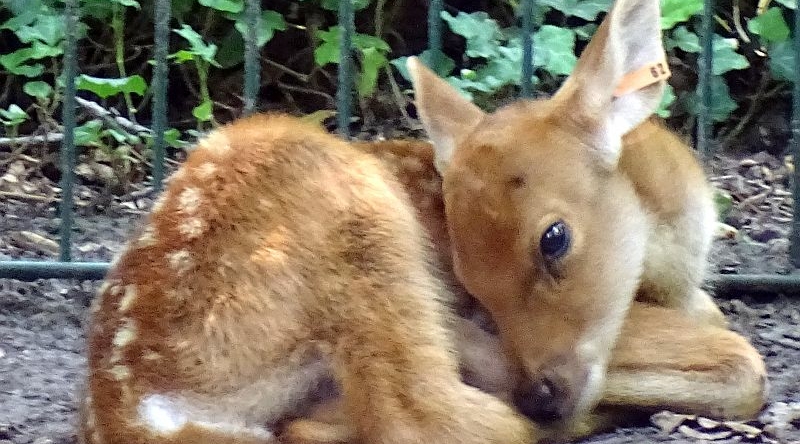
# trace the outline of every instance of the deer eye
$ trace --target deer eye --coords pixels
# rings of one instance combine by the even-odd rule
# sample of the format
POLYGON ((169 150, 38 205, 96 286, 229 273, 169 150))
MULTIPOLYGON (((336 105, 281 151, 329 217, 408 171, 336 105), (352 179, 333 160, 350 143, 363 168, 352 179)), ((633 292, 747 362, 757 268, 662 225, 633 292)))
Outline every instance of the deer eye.
POLYGON ((545 259, 549 261, 560 259, 566 254, 570 247, 571 239, 569 228, 561 219, 548 227, 543 234, 540 240, 540 250, 545 259))

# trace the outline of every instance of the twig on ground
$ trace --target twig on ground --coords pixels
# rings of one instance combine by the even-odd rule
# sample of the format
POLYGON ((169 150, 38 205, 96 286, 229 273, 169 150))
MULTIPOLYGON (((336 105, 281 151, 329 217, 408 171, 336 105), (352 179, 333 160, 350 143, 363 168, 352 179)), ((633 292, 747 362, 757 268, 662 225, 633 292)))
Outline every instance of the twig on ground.
POLYGON ((46 196, 42 196, 34 195, 23 193, 0 191, 0 198, 7 199, 12 199, 25 201, 44 202, 55 202, 59 200, 59 199, 46 196))
POLYGON ((100 118, 113 125, 134 133, 142 133, 151 134, 152 130, 148 128, 116 114, 104 108, 95 102, 78 97, 76 97, 76 102, 94 116, 100 118))
POLYGON ((60 142, 63 138, 63 133, 57 133, 51 132, 43 135, 37 135, 13 137, 0 137, 0 146, 11 146, 37 143, 60 142))

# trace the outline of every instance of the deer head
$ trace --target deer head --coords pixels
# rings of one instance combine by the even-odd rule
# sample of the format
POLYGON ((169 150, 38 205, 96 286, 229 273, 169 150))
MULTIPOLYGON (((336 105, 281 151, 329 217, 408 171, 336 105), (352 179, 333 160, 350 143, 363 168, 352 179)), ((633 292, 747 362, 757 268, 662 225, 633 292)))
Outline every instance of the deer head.
POLYGON ((581 56, 573 73, 551 99, 518 101, 487 115, 412 57, 409 62, 419 115, 435 147, 436 165, 442 175, 445 204, 455 270, 463 285, 488 308, 499 327, 505 346, 517 369, 515 400, 522 412, 536 419, 569 418, 590 408, 598 399, 610 353, 639 282, 649 226, 648 215, 639 202, 631 183, 616 167, 623 147, 623 136, 651 115, 661 98, 667 73, 659 25, 659 2, 655 0, 618 0, 581 56))

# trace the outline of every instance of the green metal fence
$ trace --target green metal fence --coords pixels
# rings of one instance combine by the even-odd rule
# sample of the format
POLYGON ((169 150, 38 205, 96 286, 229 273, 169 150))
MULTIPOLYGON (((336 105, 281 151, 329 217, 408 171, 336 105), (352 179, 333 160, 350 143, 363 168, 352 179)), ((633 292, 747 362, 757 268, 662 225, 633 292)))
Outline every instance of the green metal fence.
MULTIPOLYGON (((64 136, 61 147, 62 195, 60 206, 60 261, 0 261, 0 277, 22 280, 34 280, 43 278, 102 279, 110 264, 99 262, 73 262, 70 253, 74 203, 72 194, 75 160, 74 130, 76 125, 74 80, 77 74, 77 46, 78 0, 65 0, 66 40, 64 63, 66 86, 63 101, 63 114, 64 136)), ((155 191, 161 190, 164 175, 165 142, 163 133, 167 127, 167 62, 169 27, 171 12, 171 0, 154 0, 155 28, 153 95, 153 124, 154 139, 152 180, 155 191)), ((698 150, 706 160, 713 154, 713 141, 711 135, 711 95, 710 91, 714 1, 706 1, 703 8, 701 37, 702 47, 699 63, 699 84, 701 99, 697 133, 698 150)), ((344 0, 339 3, 339 23, 343 31, 336 98, 338 131, 348 137, 352 105, 354 78, 352 54, 352 38, 354 31, 354 14, 352 0, 344 0)), ((248 33, 245 38, 244 112, 250 114, 255 108, 260 75, 256 37, 261 11, 261 0, 246 0, 248 33)), ((717 275, 710 278, 714 286, 721 292, 740 290, 763 291, 800 292, 800 274, 792 275, 717 275)), ((533 13, 536 6, 536 0, 520 0, 520 11, 523 33, 523 59, 521 75, 521 96, 528 97, 533 95, 533 13)), ((428 36, 429 52, 433 58, 441 53, 443 0, 431 0, 428 15, 428 36)), ((795 82, 793 91, 792 152, 794 159, 800 158, 800 82, 795 82)), ((800 267, 800 211, 794 211, 790 249, 791 263, 800 267)), ((796 61, 800 62, 800 8, 794 10, 794 28, 793 41, 796 61)), ((800 194, 800 167, 795 160, 793 187, 795 202, 800 194)))

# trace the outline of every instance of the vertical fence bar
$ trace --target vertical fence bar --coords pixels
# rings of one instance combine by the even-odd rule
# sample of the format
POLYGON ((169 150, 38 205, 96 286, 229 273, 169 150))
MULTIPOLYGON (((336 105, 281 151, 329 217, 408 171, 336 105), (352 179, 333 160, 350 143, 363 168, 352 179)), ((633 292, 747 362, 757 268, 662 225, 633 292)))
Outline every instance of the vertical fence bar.
POLYGON ((432 55, 433 59, 426 61, 431 64, 440 56, 443 44, 442 33, 442 24, 441 13, 443 9, 443 0, 431 0, 429 6, 427 19, 428 31, 428 48, 432 55))
POLYGON ((700 101, 697 130, 697 140, 698 148, 703 158, 708 159, 712 153, 711 141, 712 135, 712 125, 710 112, 711 110, 711 85, 713 62, 713 18, 714 0, 705 0, 704 5, 701 23, 701 36, 702 46, 699 61, 699 71, 698 87, 700 94, 700 101))
POLYGON ((76 91, 75 80, 77 73, 77 25, 79 11, 77 5, 77 0, 65 0, 65 31, 66 35, 64 61, 64 79, 65 87, 62 111, 62 119, 64 130, 60 155, 62 173, 61 180, 62 197, 60 204, 60 215, 61 219, 60 232, 60 260, 66 262, 71 261, 71 231, 73 223, 73 192, 75 157, 74 135, 76 124, 76 91))
POLYGON ((260 80, 259 46, 258 48, 257 33, 260 25, 261 13, 261 0, 247 0, 246 16, 247 28, 247 34, 245 37, 245 50, 244 63, 245 73, 243 97, 244 95, 244 115, 252 114, 255 109, 257 95, 259 90, 260 80))
POLYGON ((152 113, 154 138, 153 155, 153 186, 156 191, 160 191, 163 185, 164 171, 165 145, 164 135, 167 125, 167 87, 168 67, 167 60, 169 44, 169 24, 171 17, 171 0, 154 0, 154 58, 155 64, 153 76, 153 100, 152 113))
MULTIPOLYGON (((796 72, 793 86, 792 109, 792 119, 791 124, 792 134, 791 145, 794 165, 793 180, 793 199, 794 203, 792 228, 790 250, 790 259, 792 264, 796 267, 800 266, 800 73, 796 72)), ((795 62, 796 66, 800 66, 800 8, 795 8, 794 15, 793 45, 795 62)))
POLYGON ((534 0, 522 0, 520 7, 520 12, 522 20, 522 40, 523 50, 521 76, 521 95, 525 98, 529 98, 533 96, 533 90, 532 79, 534 71, 533 60, 534 55, 533 42, 533 26, 534 0))
POLYGON ((339 14, 338 18, 341 31, 340 52, 340 62, 338 68, 338 83, 336 95, 337 107, 337 121, 339 133, 345 136, 350 136, 349 126, 352 109, 353 79, 352 38, 354 31, 354 14, 352 0, 340 0, 339 5, 339 14))

